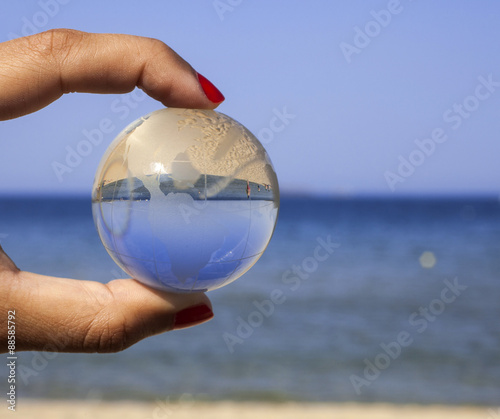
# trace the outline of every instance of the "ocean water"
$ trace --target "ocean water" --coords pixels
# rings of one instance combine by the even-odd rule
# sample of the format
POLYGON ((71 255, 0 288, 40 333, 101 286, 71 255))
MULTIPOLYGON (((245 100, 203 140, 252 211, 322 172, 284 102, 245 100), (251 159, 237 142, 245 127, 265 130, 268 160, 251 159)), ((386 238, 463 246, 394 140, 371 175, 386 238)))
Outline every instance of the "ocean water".
MULTIPOLYGON (((119 354, 63 354, 19 353, 19 397, 105 399, 165 400, 187 395, 202 399, 334 401, 497 404, 500 399, 500 205, 497 199, 464 198, 446 199, 369 199, 337 200, 283 198, 277 228, 266 251, 256 265, 234 283, 209 293, 216 317, 204 325, 149 338, 119 354)), ((90 198, 74 199, 0 199, 0 243, 20 268, 43 274, 102 281, 125 276, 107 254, 93 225, 90 198)))

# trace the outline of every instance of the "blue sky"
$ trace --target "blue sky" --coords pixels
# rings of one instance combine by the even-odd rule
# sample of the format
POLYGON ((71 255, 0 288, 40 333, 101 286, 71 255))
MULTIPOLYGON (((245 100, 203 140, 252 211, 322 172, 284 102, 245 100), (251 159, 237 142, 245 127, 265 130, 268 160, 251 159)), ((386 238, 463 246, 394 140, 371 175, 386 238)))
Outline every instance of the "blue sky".
MULTIPOLYGON (((493 0, 438 2, 430 0, 348 1, 181 0, 147 2, 127 1, 116 2, 63 0, 17 1, 2 1, 0 13, 0 41, 31 32, 63 27, 95 32, 125 33, 158 38, 167 43, 219 88, 227 99, 218 109, 241 122, 262 139, 275 165, 284 192, 321 194, 329 196, 374 194, 393 195, 500 194, 500 140, 500 3, 493 0), (271 122, 278 113, 285 122, 274 133, 271 122)), ((37 113, 0 124, 0 191, 6 193, 89 194, 96 168, 107 145, 128 123, 162 105, 137 91, 128 95, 71 94, 37 113), (76 150, 106 117, 113 122, 101 141, 66 172, 58 174, 54 167, 59 163, 66 165, 68 150, 76 150)))

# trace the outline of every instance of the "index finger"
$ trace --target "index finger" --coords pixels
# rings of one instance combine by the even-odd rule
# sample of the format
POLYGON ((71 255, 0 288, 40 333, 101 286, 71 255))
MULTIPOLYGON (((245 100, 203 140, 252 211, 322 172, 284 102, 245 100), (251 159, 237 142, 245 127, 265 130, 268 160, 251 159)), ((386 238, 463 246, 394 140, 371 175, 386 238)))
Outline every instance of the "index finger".
POLYGON ((164 43, 156 39, 120 34, 96 34, 64 29, 57 29, 26 37, 17 39, 0 44, 0 120, 10 119, 33 112, 46 106, 66 93, 75 92, 98 93, 126 93, 139 86, 149 95, 166 106, 207 109, 213 109, 224 100, 224 96, 207 80, 201 76, 185 61, 164 43))

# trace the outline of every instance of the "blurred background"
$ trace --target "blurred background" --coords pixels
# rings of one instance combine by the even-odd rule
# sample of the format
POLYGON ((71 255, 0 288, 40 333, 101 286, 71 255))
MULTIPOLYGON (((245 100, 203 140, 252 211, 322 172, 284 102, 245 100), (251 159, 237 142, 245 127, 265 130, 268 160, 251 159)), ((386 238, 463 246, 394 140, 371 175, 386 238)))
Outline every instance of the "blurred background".
MULTIPOLYGON (((25 397, 152 400, 185 395, 203 399, 331 401, 376 401, 404 403, 496 404, 500 393, 500 257, 499 153, 500 105, 500 4, 492 0, 442 2, 401 0, 379 1, 252 1, 230 0, 139 2, 48 0, 18 2, 9 0, 0 5, 0 41, 60 27, 95 32, 124 33, 158 38, 167 43, 223 92, 227 100, 217 109, 246 125, 263 142, 275 165, 283 195, 280 218, 269 248, 254 268, 234 284, 211 293, 216 318, 202 326, 148 339, 117 355, 91 355, 26 353, 20 359, 21 394, 25 397), (315 258, 315 249, 322 244, 328 258, 315 258), (273 294, 282 293, 281 303, 267 303, 273 294)), ((90 211, 90 192, 96 168, 108 144, 131 121, 162 106, 139 91, 123 95, 69 94, 37 113, 0 124, 0 243, 21 268, 44 274, 106 281, 124 276, 99 242, 90 211), (111 120, 111 132, 101 132, 100 123, 111 120)))

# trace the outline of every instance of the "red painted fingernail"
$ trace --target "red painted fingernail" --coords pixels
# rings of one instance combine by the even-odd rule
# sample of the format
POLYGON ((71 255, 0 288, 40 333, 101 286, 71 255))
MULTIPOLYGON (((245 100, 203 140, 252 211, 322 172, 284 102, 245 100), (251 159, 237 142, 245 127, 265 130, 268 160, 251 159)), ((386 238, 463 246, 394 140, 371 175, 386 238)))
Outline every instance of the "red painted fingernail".
POLYGON ((203 76, 201 74, 197 73, 199 82, 205 94, 210 101, 214 103, 220 103, 224 101, 225 99, 224 95, 207 79, 203 76))
POLYGON ((174 330, 186 328, 199 324, 209 320, 214 316, 212 310, 207 305, 203 304, 184 309, 178 312, 176 315, 173 328, 174 330))

